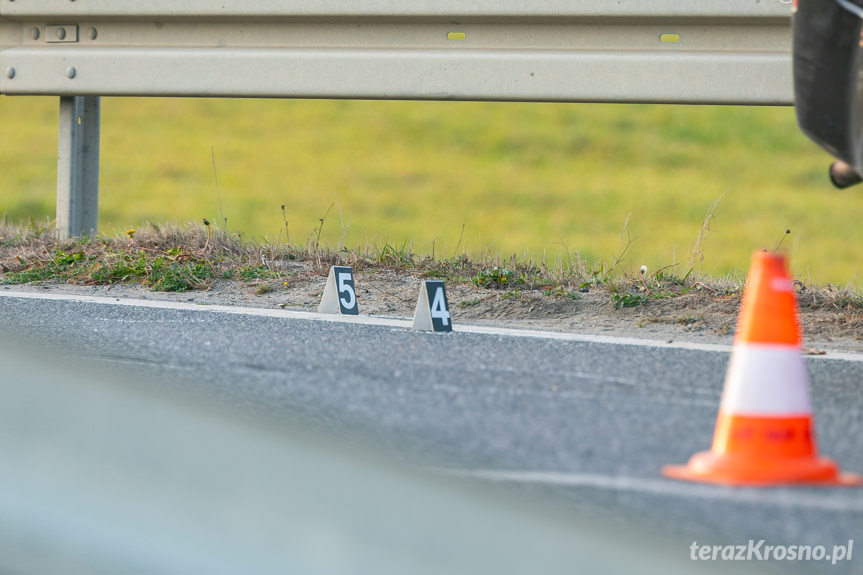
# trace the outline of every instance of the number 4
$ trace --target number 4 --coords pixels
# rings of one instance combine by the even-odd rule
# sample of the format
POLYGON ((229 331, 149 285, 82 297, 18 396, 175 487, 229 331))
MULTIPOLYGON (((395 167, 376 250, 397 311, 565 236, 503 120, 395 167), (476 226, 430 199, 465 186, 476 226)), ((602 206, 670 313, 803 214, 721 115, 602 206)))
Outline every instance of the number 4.
POLYGON ((425 281, 421 286, 413 323, 413 329, 418 330, 452 332, 451 316, 448 306, 444 281, 425 281))
POLYGON ((433 319, 439 319, 444 327, 449 325, 450 314, 446 307, 444 290, 443 286, 435 288, 435 294, 431 304, 430 314, 433 319))

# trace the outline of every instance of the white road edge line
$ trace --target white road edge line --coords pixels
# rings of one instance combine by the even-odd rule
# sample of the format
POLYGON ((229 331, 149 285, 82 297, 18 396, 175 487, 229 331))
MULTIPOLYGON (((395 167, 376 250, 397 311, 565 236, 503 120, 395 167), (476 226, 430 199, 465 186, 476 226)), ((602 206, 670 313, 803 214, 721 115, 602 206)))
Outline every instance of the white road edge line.
POLYGON ((561 487, 582 487, 702 499, 706 500, 761 504, 787 508, 810 508, 823 510, 863 512, 863 501, 859 498, 842 498, 835 495, 836 490, 843 492, 846 488, 836 488, 830 492, 818 493, 802 490, 798 487, 788 488, 740 488, 683 482, 667 479, 656 479, 581 473, 528 471, 466 470, 435 468, 431 471, 449 476, 506 483, 521 483, 540 484, 561 487))
MULTIPOLYGON (((411 330, 412 320, 388 317, 381 317, 365 315, 347 316, 302 311, 203 304, 100 296, 22 292, 0 290, 0 297, 62 301, 69 301, 107 305, 217 313, 278 318, 385 326, 411 330)), ((700 351, 730 353, 733 347, 729 345, 647 339, 628 337, 580 334, 498 327, 454 324, 453 328, 456 333, 477 334, 565 341, 700 351)), ((814 360, 827 359, 863 362, 863 354, 829 351, 823 355, 805 356, 814 360)))

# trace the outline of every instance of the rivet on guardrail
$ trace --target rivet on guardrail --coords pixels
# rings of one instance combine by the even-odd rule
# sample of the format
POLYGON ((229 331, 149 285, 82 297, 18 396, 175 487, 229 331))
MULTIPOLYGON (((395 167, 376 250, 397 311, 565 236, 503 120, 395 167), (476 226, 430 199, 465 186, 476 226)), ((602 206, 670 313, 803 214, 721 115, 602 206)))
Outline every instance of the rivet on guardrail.
POLYGON ((31 31, 31 38, 34 40, 38 40, 40 36, 40 32, 39 28, 34 27, 31 31))
POLYGON ((6 69, 5 74, 8 79, 13 79, 15 76, 15 72, 16 74, 15 68, 10 66, 6 69))
POLYGON ((64 40, 66 37, 66 32, 65 28, 61 27, 60 27, 56 29, 56 38, 59 40, 64 40))
POLYGON ((90 28, 89 31, 89 36, 91 40, 96 40, 98 36, 98 32, 96 28, 90 28))
POLYGON ((67 77, 71 79, 75 78, 77 73, 76 68, 74 67, 68 67, 66 71, 67 77))

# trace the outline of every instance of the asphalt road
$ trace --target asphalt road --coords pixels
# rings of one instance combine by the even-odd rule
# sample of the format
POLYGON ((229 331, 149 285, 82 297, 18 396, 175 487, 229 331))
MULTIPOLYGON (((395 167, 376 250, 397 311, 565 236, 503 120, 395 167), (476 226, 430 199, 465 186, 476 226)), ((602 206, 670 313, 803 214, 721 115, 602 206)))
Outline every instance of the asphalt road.
MULTIPOLYGON (((397 320, 320 321, 304 313, 226 311, 191 305, 174 307, 108 300, 97 302, 19 297, 9 290, 0 293, 0 334, 32 344, 49 363, 68 355, 122 374, 130 373, 154 386, 177 387, 272 417, 296 421, 380 447, 418 465, 537 493, 576 513, 609 517, 676 540, 682 557, 690 556, 690 544, 743 545, 765 539, 765 545, 824 545, 828 551, 853 539, 858 546, 851 560, 730 564, 733 572, 749 572, 757 567, 780 572, 863 573, 863 489, 768 488, 736 489, 675 482, 660 477, 663 464, 684 463, 693 453, 709 448, 729 354, 728 350, 657 344, 648 345, 489 330, 458 331, 448 334, 414 332, 397 320)), ((849 471, 863 471, 863 356, 827 357, 808 358, 820 451, 849 471)))

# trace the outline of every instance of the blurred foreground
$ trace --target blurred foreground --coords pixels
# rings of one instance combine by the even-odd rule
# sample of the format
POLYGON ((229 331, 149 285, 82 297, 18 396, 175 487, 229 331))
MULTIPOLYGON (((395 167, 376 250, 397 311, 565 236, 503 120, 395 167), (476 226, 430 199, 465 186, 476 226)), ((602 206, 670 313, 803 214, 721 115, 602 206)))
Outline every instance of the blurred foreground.
POLYGON ((665 545, 601 522, 550 512, 508 493, 409 470, 304 430, 257 419, 249 415, 127 378, 118 369, 110 374, 91 372, 61 357, 31 354, 7 343, 0 350, 4 370, 0 383, 0 543, 0 571, 51 573, 409 573, 690 573, 699 565, 689 561, 682 546, 671 554, 665 545))

